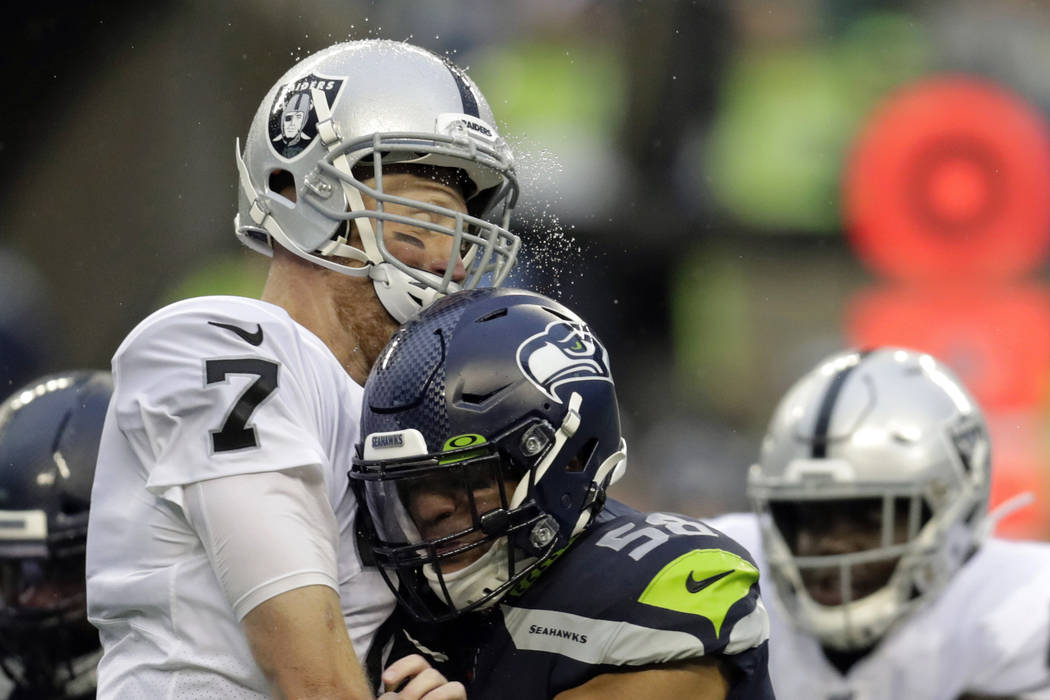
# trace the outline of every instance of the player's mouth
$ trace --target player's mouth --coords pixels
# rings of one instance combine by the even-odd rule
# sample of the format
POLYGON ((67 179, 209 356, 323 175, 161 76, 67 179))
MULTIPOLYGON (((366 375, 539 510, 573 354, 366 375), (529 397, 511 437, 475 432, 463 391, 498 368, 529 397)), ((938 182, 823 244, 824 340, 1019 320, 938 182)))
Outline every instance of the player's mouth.
POLYGON ((890 561, 864 564, 851 566, 851 571, 848 601, 843 598, 843 588, 839 568, 813 569, 801 572, 803 582, 811 598, 820 605, 829 606, 838 606, 848 602, 854 602, 870 595, 887 585, 895 569, 897 559, 890 561))
POLYGON ((829 606, 838 606, 843 604, 842 589, 838 570, 825 570, 802 571, 802 579, 806 589, 812 599, 820 605, 829 606))
MULTIPOLYGON (((488 550, 490 544, 479 544, 475 546, 470 546, 486 538, 483 532, 473 531, 458 537, 452 537, 446 541, 434 545, 434 552, 438 557, 440 569, 446 573, 464 568, 478 559, 488 550)), ((427 539, 438 540, 447 535, 435 535, 427 539)), ((459 530, 453 530, 448 534, 453 534, 459 530)))

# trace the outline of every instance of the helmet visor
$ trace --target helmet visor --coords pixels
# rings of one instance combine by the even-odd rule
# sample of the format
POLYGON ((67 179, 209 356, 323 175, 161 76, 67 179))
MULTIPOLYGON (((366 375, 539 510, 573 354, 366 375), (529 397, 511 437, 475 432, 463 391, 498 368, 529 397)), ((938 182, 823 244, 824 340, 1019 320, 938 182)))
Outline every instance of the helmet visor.
POLYGON ((386 565, 433 563, 445 571, 453 571, 468 565, 487 550, 495 538, 506 535, 509 530, 509 503, 515 484, 506 479, 502 458, 491 446, 469 449, 465 454, 443 453, 441 457, 403 461, 372 462, 356 461, 350 477, 363 481, 365 500, 375 531, 377 557, 386 565))

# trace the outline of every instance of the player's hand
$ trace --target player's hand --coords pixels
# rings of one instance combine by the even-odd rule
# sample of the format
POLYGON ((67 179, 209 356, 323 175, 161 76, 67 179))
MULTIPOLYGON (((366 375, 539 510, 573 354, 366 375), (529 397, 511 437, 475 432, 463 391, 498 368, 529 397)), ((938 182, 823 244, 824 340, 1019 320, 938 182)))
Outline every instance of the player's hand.
POLYGON ((378 700, 466 700, 466 692, 462 682, 448 682, 442 674, 430 666, 423 656, 416 654, 401 658, 386 668, 380 676, 387 691, 378 700))

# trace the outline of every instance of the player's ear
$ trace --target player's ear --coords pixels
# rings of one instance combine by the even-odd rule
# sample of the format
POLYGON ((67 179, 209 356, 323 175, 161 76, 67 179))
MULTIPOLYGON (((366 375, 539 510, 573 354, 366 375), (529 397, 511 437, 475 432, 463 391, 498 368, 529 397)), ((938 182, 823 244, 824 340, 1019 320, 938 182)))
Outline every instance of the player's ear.
POLYGON ((296 185, 293 174, 288 171, 279 169, 271 172, 268 181, 268 186, 271 191, 276 193, 294 203, 297 201, 296 185))

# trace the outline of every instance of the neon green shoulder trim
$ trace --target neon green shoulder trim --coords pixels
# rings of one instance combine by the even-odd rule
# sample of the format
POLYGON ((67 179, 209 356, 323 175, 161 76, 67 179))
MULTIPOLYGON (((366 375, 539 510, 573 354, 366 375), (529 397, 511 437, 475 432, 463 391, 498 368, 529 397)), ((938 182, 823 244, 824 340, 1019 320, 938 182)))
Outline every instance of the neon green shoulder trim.
POLYGON ((709 619, 713 623, 716 636, 720 634, 721 628, 729 609, 738 601, 748 595, 751 587, 759 579, 759 572, 751 563, 733 553, 718 549, 691 550, 670 562, 654 577, 638 599, 640 603, 684 613, 700 615, 709 619))

